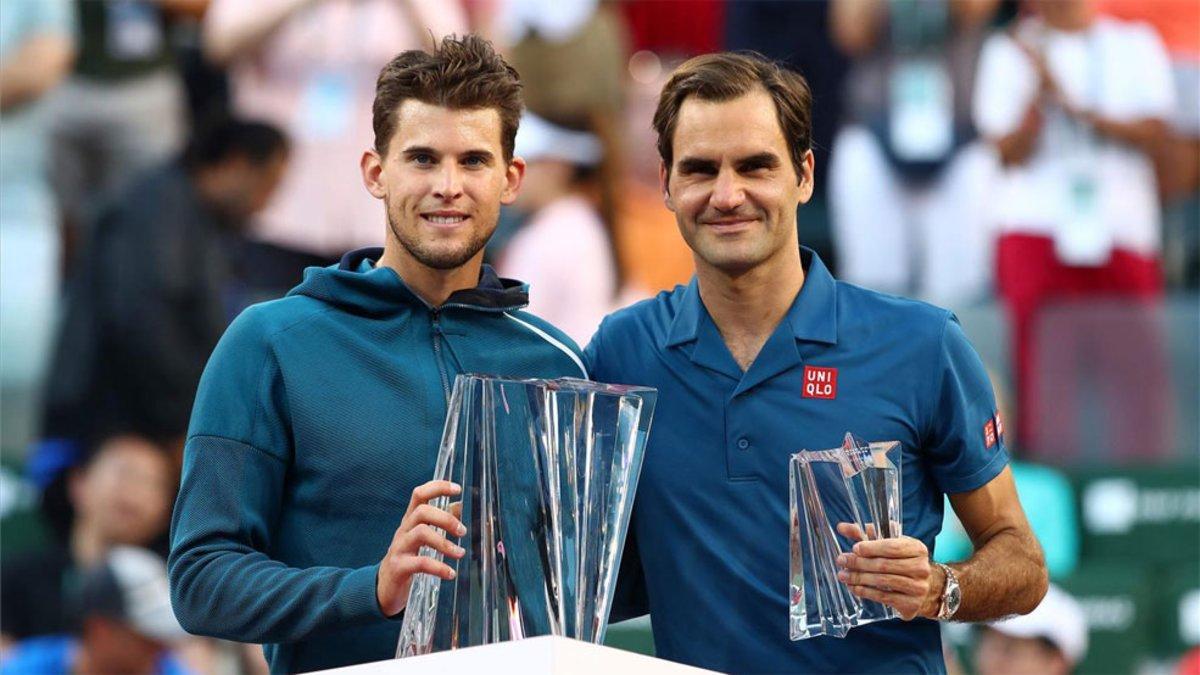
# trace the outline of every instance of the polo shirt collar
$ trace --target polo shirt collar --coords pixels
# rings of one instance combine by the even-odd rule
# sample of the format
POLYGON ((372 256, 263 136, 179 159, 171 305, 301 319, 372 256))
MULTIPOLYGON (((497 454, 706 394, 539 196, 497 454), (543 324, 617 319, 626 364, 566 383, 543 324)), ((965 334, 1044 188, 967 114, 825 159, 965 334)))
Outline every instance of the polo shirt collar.
MULTIPOLYGON (((811 249, 801 246, 801 259, 805 272, 805 280, 800 292, 790 308, 781 326, 787 325, 795 340, 837 344, 837 311, 836 282, 818 255, 811 249)), ((667 334, 664 347, 673 347, 697 340, 702 318, 711 322, 700 296, 697 279, 694 275, 692 280, 684 290, 679 309, 667 334)))
POLYGON ((812 249, 801 247, 801 260, 806 273, 804 284, 786 318, 796 339, 798 340, 831 344, 837 344, 837 288, 835 280, 819 257, 812 249))
POLYGON ((666 338, 664 347, 672 347, 696 340, 700 318, 706 311, 703 305, 699 294, 697 277, 693 275, 691 281, 684 290, 679 307, 666 338))

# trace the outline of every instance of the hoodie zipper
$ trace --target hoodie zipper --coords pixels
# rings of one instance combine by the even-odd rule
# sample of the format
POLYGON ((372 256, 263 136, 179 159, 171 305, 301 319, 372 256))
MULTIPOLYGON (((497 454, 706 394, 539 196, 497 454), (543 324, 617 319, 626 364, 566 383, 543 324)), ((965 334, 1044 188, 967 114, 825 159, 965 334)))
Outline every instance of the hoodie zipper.
POLYGON ((448 407, 451 395, 448 376, 445 368, 444 359, 442 353, 442 346, 443 332, 440 323, 440 310, 436 308, 431 308, 431 325, 433 333, 433 348, 443 389, 445 400, 448 407))
POLYGON ((451 392, 449 379, 442 352, 442 342, 445 336, 440 323, 440 315, 443 310, 450 308, 460 308, 487 313, 504 314, 524 306, 525 305, 493 308, 461 303, 446 303, 438 307, 432 307, 422 299, 422 303, 426 304, 431 314, 431 326, 433 334, 433 349, 437 363, 447 407, 451 398, 451 392))

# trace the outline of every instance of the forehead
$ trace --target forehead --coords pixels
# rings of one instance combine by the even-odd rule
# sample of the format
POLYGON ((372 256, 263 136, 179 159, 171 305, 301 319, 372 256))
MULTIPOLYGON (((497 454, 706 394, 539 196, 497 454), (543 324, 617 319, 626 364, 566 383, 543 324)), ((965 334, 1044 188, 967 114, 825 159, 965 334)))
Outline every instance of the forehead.
POLYGON ((693 97, 687 98, 680 107, 673 142, 673 154, 676 162, 685 157, 719 158, 745 156, 770 151, 782 157, 788 157, 787 144, 777 118, 775 104, 767 91, 756 89, 740 97, 723 101, 709 101, 693 97))
POLYGON ((405 147, 417 146, 427 147, 449 154, 478 150, 490 151, 497 156, 501 156, 501 122, 499 112, 494 108, 454 109, 409 99, 403 102, 397 112, 395 130, 388 147, 402 152, 405 147))

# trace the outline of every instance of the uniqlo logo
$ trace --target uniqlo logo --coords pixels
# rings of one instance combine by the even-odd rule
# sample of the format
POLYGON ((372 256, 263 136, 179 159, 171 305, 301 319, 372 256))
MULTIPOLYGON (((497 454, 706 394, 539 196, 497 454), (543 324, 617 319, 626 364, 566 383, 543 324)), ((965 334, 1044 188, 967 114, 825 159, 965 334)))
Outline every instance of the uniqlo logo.
POLYGON ((996 434, 998 438, 1002 438, 1004 433, 1003 424, 1000 411, 996 410, 994 418, 995 418, 995 426, 996 434))
POLYGON ((984 426, 984 434, 985 444, 987 448, 992 448, 997 442, 995 419, 989 419, 984 426))
POLYGON ((810 366, 806 365, 804 371, 802 396, 806 398, 829 399, 835 399, 837 394, 837 368, 810 366))

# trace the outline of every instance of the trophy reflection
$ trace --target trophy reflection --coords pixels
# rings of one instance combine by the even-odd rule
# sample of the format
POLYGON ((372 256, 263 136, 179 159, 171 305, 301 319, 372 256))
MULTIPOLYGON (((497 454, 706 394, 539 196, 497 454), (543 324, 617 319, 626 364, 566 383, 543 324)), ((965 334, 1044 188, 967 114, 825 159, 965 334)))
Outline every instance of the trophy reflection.
MULTIPOLYGON (((558 635, 599 643, 603 637, 656 398, 655 389, 573 380, 518 380, 479 375, 458 375, 454 385, 434 478, 461 484, 461 519, 468 529, 460 543, 467 555, 454 561, 427 547, 421 553, 447 563, 457 574, 449 580, 422 573, 414 578, 401 627, 397 658, 540 635, 558 635)), ((449 508, 449 498, 439 498, 433 506, 449 508)))
POLYGON ((836 558, 849 550, 858 539, 848 538, 838 531, 838 524, 847 523, 856 528, 861 538, 878 539, 900 536, 902 519, 901 478, 901 447, 898 441, 867 443, 847 433, 841 448, 822 450, 804 450, 793 455, 790 462, 790 638, 795 641, 823 635, 844 637, 852 627, 899 616, 893 608, 854 596, 846 585, 837 579, 836 558))

